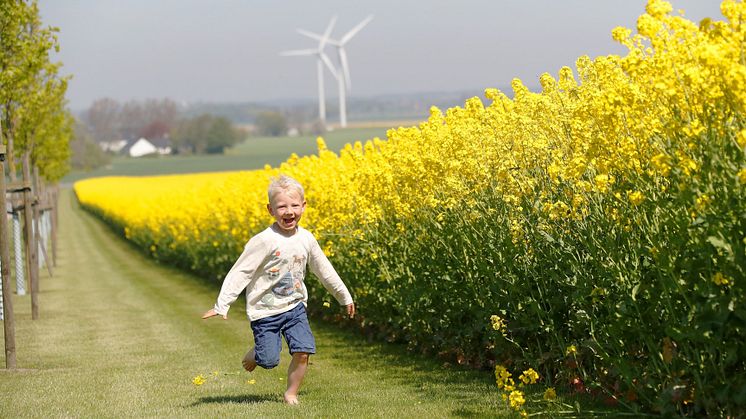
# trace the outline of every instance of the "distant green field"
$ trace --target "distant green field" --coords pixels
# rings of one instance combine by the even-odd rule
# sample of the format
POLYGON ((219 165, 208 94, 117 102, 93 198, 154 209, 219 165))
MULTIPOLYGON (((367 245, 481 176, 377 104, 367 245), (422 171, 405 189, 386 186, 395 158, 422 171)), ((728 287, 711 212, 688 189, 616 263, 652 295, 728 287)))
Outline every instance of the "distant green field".
MULTIPOLYGON (((299 136, 297 137, 252 137, 240 144, 228 150, 222 155, 203 155, 144 157, 140 158, 115 157, 109 165, 89 172, 73 171, 62 179, 61 184, 68 184, 84 178, 107 176, 139 176, 204 172, 247 170, 261 169, 265 164, 277 166, 286 160, 293 152, 301 156, 317 154, 316 136, 299 136)), ((387 128, 377 127, 373 128, 348 128, 327 132, 323 137, 329 149, 337 152, 343 148, 345 144, 371 139, 377 137, 385 139, 387 128)))

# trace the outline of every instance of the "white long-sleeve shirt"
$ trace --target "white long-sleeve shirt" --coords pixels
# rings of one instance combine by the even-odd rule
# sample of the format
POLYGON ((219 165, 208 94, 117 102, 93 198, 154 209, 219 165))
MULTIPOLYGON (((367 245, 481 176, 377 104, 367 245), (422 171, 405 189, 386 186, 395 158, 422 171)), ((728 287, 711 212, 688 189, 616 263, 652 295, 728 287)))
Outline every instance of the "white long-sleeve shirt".
POLYGON ((255 320, 289 311, 301 303, 307 303, 308 293, 304 282, 307 266, 342 306, 353 303, 352 296, 323 252, 313 235, 308 231, 299 227, 294 235, 288 237, 280 233, 273 225, 250 239, 239 258, 224 279, 214 310, 221 315, 225 315, 240 293, 245 289, 247 302, 246 307, 249 320, 255 320))

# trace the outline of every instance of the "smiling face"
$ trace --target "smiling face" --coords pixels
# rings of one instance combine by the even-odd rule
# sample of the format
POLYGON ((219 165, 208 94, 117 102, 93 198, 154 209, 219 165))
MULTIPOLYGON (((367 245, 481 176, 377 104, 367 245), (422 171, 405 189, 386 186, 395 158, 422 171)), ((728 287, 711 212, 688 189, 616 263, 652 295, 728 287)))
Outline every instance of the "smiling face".
POLYGON ((275 219, 277 225, 283 234, 292 236, 295 232, 299 221, 305 209, 306 202, 298 191, 289 188, 279 190, 274 193, 267 207, 268 211, 275 219))

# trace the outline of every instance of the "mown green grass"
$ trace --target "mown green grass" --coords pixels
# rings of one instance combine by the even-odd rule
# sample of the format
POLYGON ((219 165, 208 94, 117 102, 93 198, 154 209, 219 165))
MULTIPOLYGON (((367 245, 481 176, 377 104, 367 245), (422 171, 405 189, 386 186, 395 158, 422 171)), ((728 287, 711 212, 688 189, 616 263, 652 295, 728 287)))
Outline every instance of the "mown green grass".
MULTIPOLYGON (((295 137, 251 137, 220 155, 182 155, 134 158, 114 157, 110 165, 91 171, 73 171, 62 179, 61 184, 68 184, 84 178, 106 176, 135 176, 224 171, 251 170, 262 168, 266 164, 277 166, 286 160, 293 153, 303 156, 317 153, 316 136, 306 135, 295 137)), ((346 143, 363 142, 374 137, 385 138, 387 128, 379 127, 369 128, 346 128, 327 132, 323 137, 329 149, 337 152, 343 148, 346 143)))
POLYGON ((258 370, 250 375, 241 369, 240 360, 251 339, 241 300, 234 306, 227 321, 218 319, 200 320, 200 314, 211 307, 218 292, 216 285, 152 261, 117 237, 99 221, 78 208, 70 191, 64 189, 61 197, 58 263, 52 278, 42 273, 39 320, 30 320, 30 296, 14 296, 18 370, 0 370, 0 417, 407 417, 496 417, 512 415, 500 398, 490 372, 445 368, 441 362, 412 355, 397 345, 367 342, 361 335, 311 319, 316 336, 318 353, 314 356, 300 396, 301 406, 289 408, 281 402, 289 356, 285 352, 278 369, 258 370), (195 386, 191 380, 200 373, 207 378, 203 386, 195 386))

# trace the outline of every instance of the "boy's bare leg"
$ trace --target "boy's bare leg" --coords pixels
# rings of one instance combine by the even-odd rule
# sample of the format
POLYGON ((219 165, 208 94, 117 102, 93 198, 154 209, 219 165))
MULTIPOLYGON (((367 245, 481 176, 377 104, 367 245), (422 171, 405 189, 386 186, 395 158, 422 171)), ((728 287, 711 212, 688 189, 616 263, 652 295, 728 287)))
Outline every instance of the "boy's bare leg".
POLYGON ((308 366, 309 354, 307 353, 297 352, 292 355, 292 359, 288 371, 288 384, 286 392, 284 394, 284 399, 287 404, 293 405, 298 404, 298 400, 297 396, 308 366))
POLYGON ((257 365, 255 359, 255 351, 253 347, 245 354, 245 355, 242 361, 242 364, 245 369, 249 372, 251 372, 255 369, 257 365))

